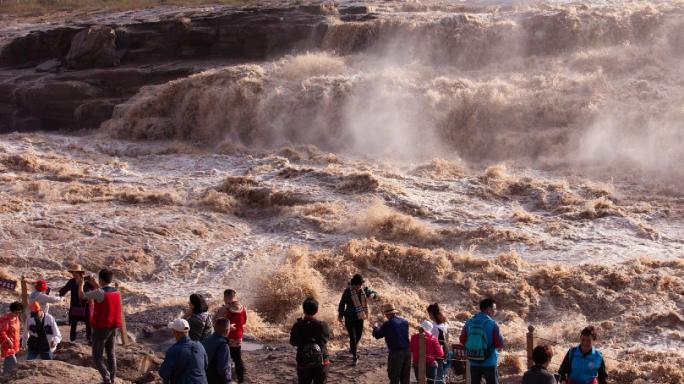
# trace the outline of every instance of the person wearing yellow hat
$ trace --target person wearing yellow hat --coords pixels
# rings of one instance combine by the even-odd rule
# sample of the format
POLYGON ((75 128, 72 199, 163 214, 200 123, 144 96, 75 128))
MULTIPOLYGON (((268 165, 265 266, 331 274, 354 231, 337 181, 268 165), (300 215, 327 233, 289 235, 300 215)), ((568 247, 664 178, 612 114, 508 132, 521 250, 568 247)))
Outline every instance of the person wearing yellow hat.
POLYGON ((28 348, 27 355, 27 360, 32 360, 39 357, 44 360, 53 360, 53 354, 61 340, 61 334, 59 329, 53 316, 43 311, 41 307, 40 303, 34 301, 29 306, 31 313, 27 321, 27 325, 22 340, 25 340, 25 344, 28 348))

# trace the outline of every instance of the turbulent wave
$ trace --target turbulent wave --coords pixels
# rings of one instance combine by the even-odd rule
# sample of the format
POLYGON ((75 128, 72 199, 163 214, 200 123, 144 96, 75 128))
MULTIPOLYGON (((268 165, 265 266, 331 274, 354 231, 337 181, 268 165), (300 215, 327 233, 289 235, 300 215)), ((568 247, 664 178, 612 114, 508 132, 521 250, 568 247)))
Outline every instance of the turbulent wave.
POLYGON ((144 139, 177 139, 213 143, 227 140, 261 148, 285 143, 312 144, 328 150, 411 157, 438 152, 457 155, 473 162, 515 160, 540 167, 583 165, 624 172, 643 171, 669 176, 682 176, 675 166, 684 160, 682 119, 684 35, 684 7, 678 2, 627 2, 616 5, 515 5, 469 9, 452 6, 450 11, 408 2, 373 21, 341 23, 329 26, 320 52, 289 56, 275 61, 214 69, 160 86, 149 88, 116 109, 114 117, 103 126, 117 137, 144 139))

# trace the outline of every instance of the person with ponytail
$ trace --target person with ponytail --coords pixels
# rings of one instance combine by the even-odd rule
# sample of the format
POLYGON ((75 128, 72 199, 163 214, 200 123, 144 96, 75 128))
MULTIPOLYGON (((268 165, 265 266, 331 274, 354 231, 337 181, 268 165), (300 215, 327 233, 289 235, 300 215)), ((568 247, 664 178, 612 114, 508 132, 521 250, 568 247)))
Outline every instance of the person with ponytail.
POLYGON ((442 347, 445 354, 444 359, 437 359, 437 366, 435 380, 435 384, 444 384, 446 379, 446 369, 449 346, 449 325, 443 312, 438 303, 428 305, 427 310, 428 314, 433 324, 432 335, 436 337, 442 347))

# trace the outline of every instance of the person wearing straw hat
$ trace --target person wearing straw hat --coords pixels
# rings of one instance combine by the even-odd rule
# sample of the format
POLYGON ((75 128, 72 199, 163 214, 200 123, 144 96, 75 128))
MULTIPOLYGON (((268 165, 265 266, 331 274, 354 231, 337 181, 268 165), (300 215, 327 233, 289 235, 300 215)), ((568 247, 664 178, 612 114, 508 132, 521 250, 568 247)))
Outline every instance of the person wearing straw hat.
POLYGON ((30 307, 31 313, 27 321, 27 326, 24 332, 23 340, 27 349, 27 360, 33 360, 39 357, 43 360, 53 360, 53 354, 62 338, 61 333, 53 316, 44 312, 38 302, 31 302, 30 307))
POLYGON ((372 334, 374 338, 379 339, 384 338, 389 352, 387 370, 390 384, 410 384, 411 354, 409 350, 409 326, 408 321, 397 315, 399 313, 392 304, 387 303, 382 306, 382 310, 386 320, 381 325, 376 323, 373 328, 372 334))
MULTIPOLYGON (((79 322, 85 323, 86 338, 88 343, 91 344, 91 330, 90 319, 92 312, 92 304, 87 300, 80 300, 78 293, 79 286, 76 281, 76 277, 83 277, 85 272, 80 264, 75 264, 69 271, 73 277, 59 290, 59 296, 63 297, 70 292, 70 306, 68 316, 70 327, 70 341, 75 342, 77 335, 77 327, 79 322)), ((94 289, 89 275, 87 278, 84 278, 84 292, 88 292, 94 289)))
POLYGON ((190 326, 186 319, 178 318, 168 324, 168 328, 170 328, 176 341, 166 352, 164 360, 159 369, 159 373, 165 384, 208 384, 206 373, 209 364, 207 354, 201 342, 191 340, 189 336, 190 326))
MULTIPOLYGON (((423 330, 425 341, 425 357, 426 377, 429 382, 434 382, 436 374, 437 366, 436 359, 444 359, 444 351, 437 338, 432 333, 433 327, 433 323, 425 319, 418 328, 423 330)), ((411 337, 410 344, 410 350, 411 350, 415 376, 417 380, 420 380, 418 371, 419 357, 419 347, 420 333, 416 333, 411 337)))
POLYGON ((35 282, 34 287, 35 290, 29 295, 28 303, 34 302, 38 302, 45 313, 49 313, 50 304, 57 303, 62 301, 62 297, 49 296, 50 290, 46 281, 42 279, 40 279, 35 282))

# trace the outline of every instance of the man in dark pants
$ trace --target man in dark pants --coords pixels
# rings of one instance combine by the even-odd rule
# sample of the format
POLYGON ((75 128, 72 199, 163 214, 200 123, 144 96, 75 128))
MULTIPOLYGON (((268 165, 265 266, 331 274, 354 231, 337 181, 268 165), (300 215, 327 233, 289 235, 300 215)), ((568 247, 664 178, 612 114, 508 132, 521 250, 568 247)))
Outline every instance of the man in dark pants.
POLYGON ((487 384, 498 384, 499 377, 497 363, 498 365, 498 350, 504 347, 504 340, 500 332, 499 327, 493 317, 496 311, 496 302, 490 298, 480 301, 480 312, 466 322, 462 330, 460 337, 460 341, 466 348, 466 354, 470 362, 471 384, 480 384, 482 378, 484 378, 487 384))
POLYGON ((373 329, 373 336, 377 339, 385 338, 386 343, 389 351, 388 360, 388 376, 391 384, 410 384, 411 355, 409 349, 409 326, 407 321, 397 315, 398 312, 391 303, 383 306, 383 312, 387 320, 382 325, 376 324, 373 329))
POLYGON ((338 308, 338 319, 341 323, 344 319, 345 326, 348 332, 350 341, 350 351, 353 357, 353 365, 356 365, 358 361, 358 353, 357 355, 358 344, 362 337, 364 326, 364 320, 368 318, 369 312, 367 300, 370 298, 377 299, 377 293, 368 288, 363 286, 364 280, 361 275, 357 274, 352 277, 349 285, 343 292, 338 308))
POLYGON ((547 370, 553 356, 553 351, 550 346, 542 345, 534 347, 533 354, 533 360, 535 364, 523 376, 522 384, 557 384, 556 377, 547 370))
POLYGON ((246 308, 242 305, 238 299, 237 292, 231 288, 224 291, 224 305, 219 308, 214 317, 216 319, 227 318, 232 326, 228 336, 231 357, 235 365, 237 383, 243 383, 245 379, 245 366, 241 356, 241 350, 244 328, 247 318, 246 308))
POLYGON ((93 330, 92 339, 92 355, 95 367, 102 377, 103 384, 113 384, 116 376, 116 367, 115 342, 116 330, 122 326, 121 315, 121 298, 119 290, 111 286, 113 274, 110 270, 102 269, 99 273, 97 282, 91 281, 94 287, 93 291, 84 292, 84 280, 82 275, 75 276, 79 287, 78 295, 81 300, 94 300, 94 307, 91 325, 93 330), (105 351, 107 355, 107 364, 105 365, 103 356, 105 351))
POLYGON ((202 342, 207 354, 208 364, 206 375, 208 384, 231 384, 231 379, 230 352, 228 338, 230 327, 230 321, 226 318, 219 318, 214 323, 214 333, 202 342))
POLYGON ((318 302, 312 298, 307 298, 302 305, 305 318, 301 318, 293 325, 290 336, 290 344, 297 347, 297 353, 296 357, 297 365, 298 384, 325 384, 327 380, 328 368, 330 364, 327 351, 327 345, 330 335, 329 328, 326 322, 317 320, 315 317, 318 312, 318 302))

